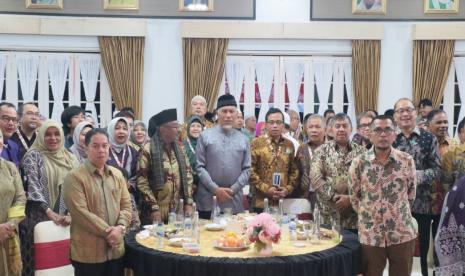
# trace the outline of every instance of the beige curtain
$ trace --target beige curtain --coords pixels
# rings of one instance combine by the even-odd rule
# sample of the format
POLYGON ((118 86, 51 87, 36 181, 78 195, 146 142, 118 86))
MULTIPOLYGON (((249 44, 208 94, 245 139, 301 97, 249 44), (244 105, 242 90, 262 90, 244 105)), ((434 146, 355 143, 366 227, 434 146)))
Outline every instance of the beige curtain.
POLYGON ((145 37, 99 37, 99 44, 101 53, 102 61, 109 84, 112 96, 117 109, 125 107, 131 107, 134 109, 136 118, 141 118, 142 108, 142 92, 144 65, 144 55, 145 37))
POLYGON ((442 100, 444 94, 444 90, 454 55, 455 40, 416 40, 414 43, 413 70, 413 100, 416 106, 422 98, 426 98, 431 99, 434 107, 438 108, 442 100))
POLYGON ((354 40, 352 43, 352 53, 353 91, 356 114, 369 110, 377 110, 378 100, 380 70, 381 48, 381 42, 378 40, 354 40))
POLYGON ((183 43, 184 75, 184 114, 186 118, 190 115, 190 100, 196 95, 203 95, 207 101, 208 110, 212 111, 215 106, 223 76, 229 39, 222 39, 184 38, 183 43))

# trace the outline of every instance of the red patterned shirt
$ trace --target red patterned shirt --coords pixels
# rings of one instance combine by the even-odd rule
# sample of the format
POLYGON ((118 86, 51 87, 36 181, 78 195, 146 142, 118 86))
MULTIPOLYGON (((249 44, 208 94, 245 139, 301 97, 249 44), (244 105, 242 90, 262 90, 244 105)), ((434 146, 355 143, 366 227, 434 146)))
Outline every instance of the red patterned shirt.
POLYGON ((408 154, 395 149, 391 147, 391 152, 385 164, 376 159, 375 153, 373 149, 355 158, 349 170, 349 192, 351 199, 351 203, 358 216, 358 224, 359 238, 361 243, 367 245, 380 247, 384 247, 402 243, 412 240, 417 236, 413 226, 413 219, 411 213, 411 206, 415 198, 416 186, 416 173, 415 164, 412 157, 408 154))

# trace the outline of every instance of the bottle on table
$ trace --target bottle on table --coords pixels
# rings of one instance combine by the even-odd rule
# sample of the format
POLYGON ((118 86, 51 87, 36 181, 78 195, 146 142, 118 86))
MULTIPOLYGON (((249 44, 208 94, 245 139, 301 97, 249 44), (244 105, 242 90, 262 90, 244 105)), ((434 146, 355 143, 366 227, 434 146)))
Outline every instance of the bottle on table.
POLYGON ((220 210, 217 201, 217 197, 215 196, 213 196, 212 208, 211 213, 211 222, 214 223, 219 223, 220 210))
POLYGON ((279 199, 278 207, 278 211, 277 218, 279 224, 281 225, 282 223, 284 211, 283 208, 283 199, 279 199))
POLYGON ((164 225, 162 222, 159 222, 156 228, 156 233, 158 241, 158 247, 159 249, 163 249, 164 245, 164 238, 165 234, 164 225))
POLYGON ((292 215, 290 221, 288 225, 289 231, 289 237, 290 241, 296 241, 297 239, 297 224, 296 220, 295 215, 292 215))
POLYGON ((270 211, 269 206, 269 202, 268 198, 265 198, 264 201, 264 206, 263 211, 264 213, 268 213, 269 215, 270 211))
POLYGON ((199 218, 199 214, 197 210, 194 214, 193 225, 192 237, 195 242, 199 244, 200 244, 200 231, 199 218))
POLYGON ((190 214, 186 214, 185 216, 183 226, 184 224, 184 236, 188 238, 192 238, 193 234, 193 222, 192 218, 190 214))
POLYGON ((176 212, 176 216, 175 225, 176 229, 181 229, 183 228, 184 214, 184 200, 182 199, 180 199, 179 202, 176 212))
POLYGON ((192 220, 196 219, 195 218, 195 214, 197 210, 196 204, 197 203, 193 202, 192 207, 192 213, 190 215, 192 216, 192 220))

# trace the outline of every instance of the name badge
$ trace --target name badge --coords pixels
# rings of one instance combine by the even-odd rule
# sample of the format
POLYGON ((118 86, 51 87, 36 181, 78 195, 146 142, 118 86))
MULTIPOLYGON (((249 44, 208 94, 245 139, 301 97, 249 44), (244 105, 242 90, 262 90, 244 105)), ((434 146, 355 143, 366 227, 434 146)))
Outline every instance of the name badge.
POLYGON ((277 172, 273 173, 273 186, 280 187, 281 183, 281 173, 275 173, 277 172))

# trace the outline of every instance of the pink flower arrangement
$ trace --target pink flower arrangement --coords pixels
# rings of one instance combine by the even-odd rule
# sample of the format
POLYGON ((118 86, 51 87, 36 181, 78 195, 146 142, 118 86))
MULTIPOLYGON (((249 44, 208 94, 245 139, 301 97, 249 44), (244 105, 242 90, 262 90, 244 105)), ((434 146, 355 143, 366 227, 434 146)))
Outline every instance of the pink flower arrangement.
POLYGON ((267 246, 273 243, 279 243, 281 235, 281 230, 278 224, 274 220, 270 214, 266 213, 261 213, 253 218, 250 222, 247 229, 247 237, 249 238, 250 242, 255 243, 255 247, 258 252, 267 246))

